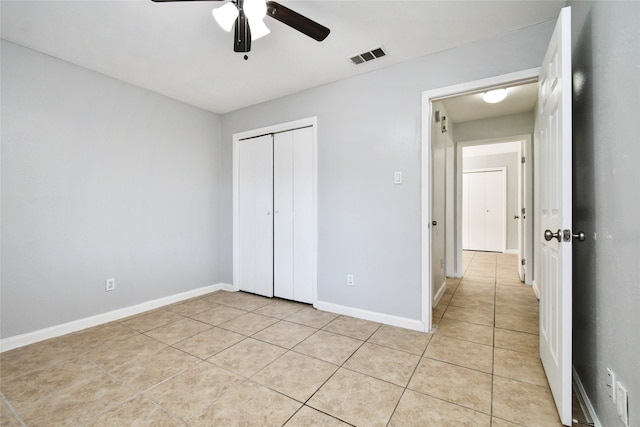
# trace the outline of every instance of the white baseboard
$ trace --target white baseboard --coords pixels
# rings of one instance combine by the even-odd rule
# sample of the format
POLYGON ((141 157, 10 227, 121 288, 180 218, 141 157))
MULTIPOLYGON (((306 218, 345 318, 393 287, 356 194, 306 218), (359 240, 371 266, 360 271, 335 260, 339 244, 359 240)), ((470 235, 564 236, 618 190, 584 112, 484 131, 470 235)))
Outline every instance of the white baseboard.
POLYGON ((536 296, 539 301, 540 299, 540 291, 536 281, 534 280, 533 280, 531 285, 536 296))
POLYGON ((418 331, 425 331, 425 326, 423 322, 419 320, 405 318, 381 313, 349 307, 321 301, 316 301, 314 307, 321 310, 333 313, 340 314, 371 321, 418 331))
POLYGON ((584 388, 583 384, 580 379, 574 367, 573 369, 573 379, 575 386, 575 388, 579 395, 579 400, 582 407, 583 411, 590 419, 585 421, 593 422, 596 427, 603 427, 599 420, 596 414, 595 410, 588 397, 584 388))
POLYGON ((160 298, 135 305, 62 324, 19 335, 5 338, 0 340, 0 350, 2 352, 81 330, 121 319, 157 308, 203 295, 219 290, 232 291, 234 286, 224 283, 217 283, 217 284, 206 286, 170 296, 160 298))
POLYGON ((441 284, 441 285, 436 293, 437 294, 434 296, 432 308, 437 306, 446 290, 447 285, 446 280, 441 284))

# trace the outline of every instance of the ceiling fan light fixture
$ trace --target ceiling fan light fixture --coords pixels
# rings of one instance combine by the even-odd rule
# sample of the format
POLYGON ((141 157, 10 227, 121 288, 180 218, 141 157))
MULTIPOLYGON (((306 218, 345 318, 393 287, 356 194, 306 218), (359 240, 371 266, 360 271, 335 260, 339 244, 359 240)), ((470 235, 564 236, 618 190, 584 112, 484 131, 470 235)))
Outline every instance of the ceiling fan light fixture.
POLYGON ((494 104, 500 102, 506 98, 508 94, 507 88, 497 89, 493 90, 483 93, 483 100, 488 103, 494 104))
POLYGON ((261 20, 265 17, 267 10, 267 6, 265 0, 245 0, 242 6, 241 6, 250 22, 261 20))
POLYGON ((249 18, 249 25, 251 29, 251 36, 252 40, 256 40, 270 33, 270 31, 262 19, 253 19, 249 18))
POLYGON ((239 12, 237 8, 234 4, 229 2, 218 8, 213 9, 212 14, 217 23, 226 31, 229 32, 233 29, 233 26, 238 16, 239 12))

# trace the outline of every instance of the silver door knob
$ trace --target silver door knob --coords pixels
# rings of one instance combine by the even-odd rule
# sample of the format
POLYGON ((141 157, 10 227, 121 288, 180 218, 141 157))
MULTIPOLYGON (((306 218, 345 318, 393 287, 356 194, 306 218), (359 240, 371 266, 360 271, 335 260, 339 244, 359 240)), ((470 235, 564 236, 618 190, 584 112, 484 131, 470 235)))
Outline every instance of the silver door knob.
POLYGON ((561 236, 561 231, 559 228, 558 231, 555 233, 554 234, 551 230, 547 229, 544 233, 544 237, 546 241, 550 241, 554 238, 555 238, 560 242, 562 237, 561 236))
POLYGON ((583 232, 581 231, 576 234, 572 234, 573 239, 577 239, 578 241, 583 242, 586 240, 586 234, 583 232))

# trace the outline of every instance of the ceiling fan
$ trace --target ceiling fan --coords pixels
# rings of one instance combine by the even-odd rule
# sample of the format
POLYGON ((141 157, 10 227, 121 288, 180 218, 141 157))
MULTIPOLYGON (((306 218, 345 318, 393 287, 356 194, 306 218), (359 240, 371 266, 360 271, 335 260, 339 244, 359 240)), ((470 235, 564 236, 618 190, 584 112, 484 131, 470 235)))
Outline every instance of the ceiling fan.
MULTIPOLYGON (((328 28, 274 1, 256 0, 232 0, 212 11, 214 17, 220 26, 228 32, 234 27, 234 52, 250 53, 252 40, 262 37, 270 32, 263 21, 264 16, 269 16, 314 39, 321 42, 331 33, 328 28)), ((194 1, 226 1, 224 0, 151 0, 155 2, 194 1)), ((245 59, 249 58, 245 54, 245 59)))

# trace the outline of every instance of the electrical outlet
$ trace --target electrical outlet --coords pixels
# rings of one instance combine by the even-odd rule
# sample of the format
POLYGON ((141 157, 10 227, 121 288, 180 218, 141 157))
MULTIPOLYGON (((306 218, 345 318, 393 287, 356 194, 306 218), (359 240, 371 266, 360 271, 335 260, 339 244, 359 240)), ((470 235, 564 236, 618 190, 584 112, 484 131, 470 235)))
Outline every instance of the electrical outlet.
POLYGON ((607 368, 607 383, 606 385, 608 389, 609 396, 612 402, 616 404, 616 382, 615 373, 611 368, 607 368))
POLYGON ((616 387, 615 385, 616 393, 616 398, 617 400, 616 404, 617 412, 624 425, 628 427, 629 426, 628 407, 628 393, 626 389, 620 382, 616 382, 616 387))
POLYGON ((354 286, 354 275, 352 274, 347 274, 347 277, 346 282, 347 286, 354 286))
POLYGON ((115 290, 115 278, 110 278, 105 280, 105 291, 111 291, 115 290))

